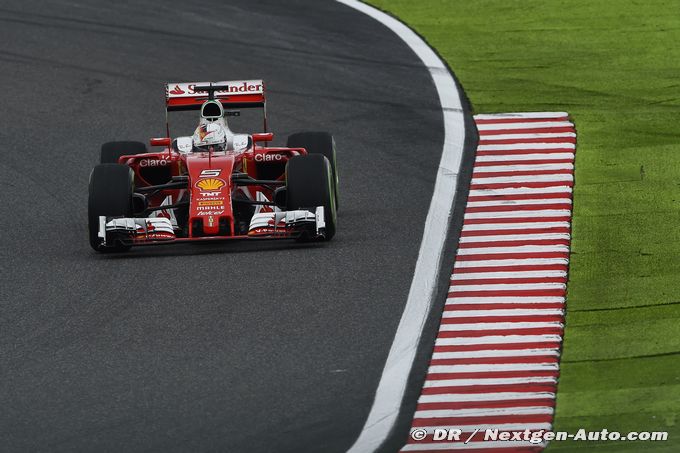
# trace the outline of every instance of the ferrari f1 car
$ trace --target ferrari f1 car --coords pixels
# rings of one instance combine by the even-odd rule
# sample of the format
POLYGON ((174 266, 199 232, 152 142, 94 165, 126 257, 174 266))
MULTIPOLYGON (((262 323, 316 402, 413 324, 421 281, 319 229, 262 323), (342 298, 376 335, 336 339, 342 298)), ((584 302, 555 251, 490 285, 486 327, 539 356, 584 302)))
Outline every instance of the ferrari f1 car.
POLYGON ((182 242, 239 239, 266 239, 331 240, 336 232, 338 175, 334 139, 328 132, 301 132, 289 136, 286 147, 267 146, 274 136, 267 131, 264 85, 261 79, 210 83, 166 83, 166 137, 152 138, 149 145, 163 149, 151 152, 140 142, 110 142, 102 145, 100 162, 90 174, 88 213, 90 245, 98 252, 125 251, 135 245, 156 245, 182 242), (226 116, 235 116, 244 108, 260 108, 263 114, 264 133, 236 134, 229 129, 226 116), (181 110, 200 110, 199 124, 193 135, 171 138, 167 112, 181 110))

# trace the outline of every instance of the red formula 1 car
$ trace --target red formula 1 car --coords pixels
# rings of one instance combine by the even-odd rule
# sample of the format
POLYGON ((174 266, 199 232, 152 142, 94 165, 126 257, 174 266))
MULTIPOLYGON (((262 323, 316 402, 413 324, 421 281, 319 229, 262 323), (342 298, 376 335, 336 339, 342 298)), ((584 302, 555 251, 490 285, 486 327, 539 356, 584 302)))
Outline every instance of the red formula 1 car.
POLYGON ((167 124, 167 137, 150 139, 150 145, 164 148, 156 152, 148 152, 145 144, 138 142, 109 142, 101 147, 101 164, 94 168, 90 176, 88 213, 90 245, 99 252, 128 250, 132 245, 152 245, 191 241, 267 238, 272 239, 329 240, 336 234, 337 186, 336 152, 333 137, 327 132, 303 132, 288 136, 287 147, 267 147, 274 135, 267 132, 264 85, 261 79, 213 83, 172 83, 166 85, 166 112, 185 110, 200 110, 199 124, 193 135, 170 138, 170 128, 167 124), (239 109, 262 108, 265 133, 237 134, 228 128, 227 116, 239 116, 239 109))

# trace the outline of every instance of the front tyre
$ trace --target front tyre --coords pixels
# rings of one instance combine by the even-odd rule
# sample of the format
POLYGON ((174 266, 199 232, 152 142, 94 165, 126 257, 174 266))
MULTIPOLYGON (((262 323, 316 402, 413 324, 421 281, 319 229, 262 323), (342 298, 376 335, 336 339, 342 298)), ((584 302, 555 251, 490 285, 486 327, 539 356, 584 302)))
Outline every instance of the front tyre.
POLYGON ((325 217, 325 241, 331 240, 336 232, 337 212, 335 200, 335 186, 330 162, 325 156, 318 154, 311 154, 306 156, 297 156, 290 159, 287 164, 286 171, 286 184, 287 210, 307 209, 313 212, 316 207, 323 206, 325 217))
POLYGON ((288 137, 286 146, 290 148, 305 148, 309 154, 320 154, 326 157, 330 163, 332 171, 332 176, 334 180, 334 193, 336 208, 338 210, 338 191, 339 179, 337 165, 335 141, 331 133, 325 132, 306 131, 292 134, 288 137))
POLYGON ((130 246, 117 243, 104 246, 98 235, 99 229, 99 216, 114 217, 132 217, 133 211, 132 203, 134 187, 134 173, 128 166, 117 164, 100 164, 95 167, 90 175, 88 207, 88 221, 89 239, 91 247, 98 252, 116 252, 129 250, 130 246))

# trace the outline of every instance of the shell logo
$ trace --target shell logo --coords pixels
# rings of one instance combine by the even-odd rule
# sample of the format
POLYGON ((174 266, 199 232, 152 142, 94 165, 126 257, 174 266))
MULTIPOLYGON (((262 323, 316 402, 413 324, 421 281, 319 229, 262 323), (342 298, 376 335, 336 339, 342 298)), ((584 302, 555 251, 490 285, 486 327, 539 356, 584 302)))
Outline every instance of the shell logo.
POLYGON ((201 179, 196 183, 196 187, 208 191, 217 190, 223 187, 226 183, 222 179, 214 178, 209 178, 205 179, 201 179))

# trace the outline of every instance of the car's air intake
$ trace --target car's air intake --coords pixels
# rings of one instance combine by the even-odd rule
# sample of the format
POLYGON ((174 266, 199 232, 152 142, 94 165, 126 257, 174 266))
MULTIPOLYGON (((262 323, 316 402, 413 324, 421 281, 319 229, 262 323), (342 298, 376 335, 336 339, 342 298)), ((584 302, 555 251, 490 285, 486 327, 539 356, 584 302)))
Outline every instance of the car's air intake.
POLYGON ((213 120, 218 119, 222 117, 224 113, 223 108, 219 101, 206 101, 201 108, 201 114, 202 118, 213 120))

